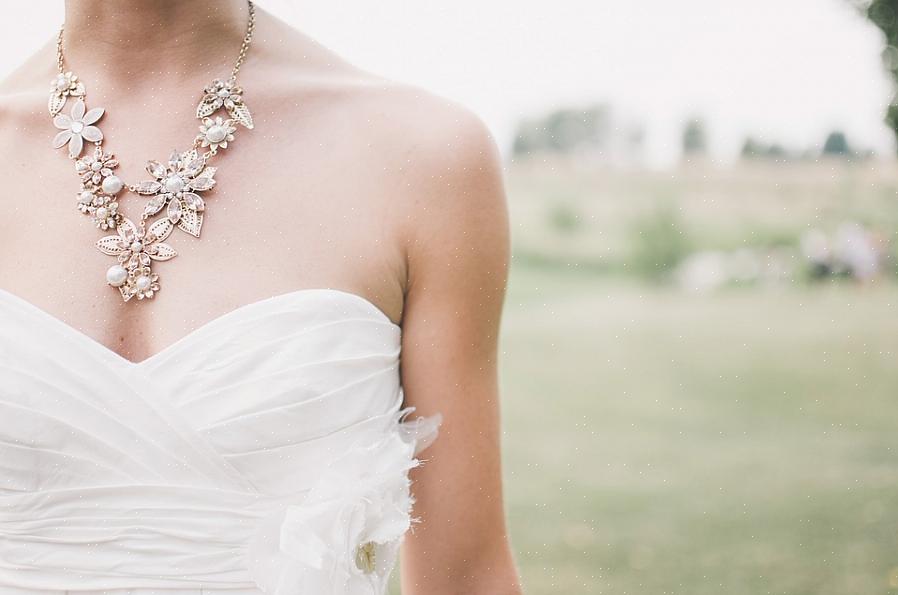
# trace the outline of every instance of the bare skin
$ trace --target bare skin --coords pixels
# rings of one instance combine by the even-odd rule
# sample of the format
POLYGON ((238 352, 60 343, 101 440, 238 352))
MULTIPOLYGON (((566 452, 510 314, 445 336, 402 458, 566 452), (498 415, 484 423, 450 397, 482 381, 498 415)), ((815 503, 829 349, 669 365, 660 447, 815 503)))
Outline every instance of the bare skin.
MULTIPOLYGON (((513 595, 521 592, 506 535, 500 474, 497 365, 498 333, 509 263, 509 232, 500 161, 493 141, 482 122, 464 108, 423 91, 360 71, 327 49, 257 8, 256 38, 239 79, 257 125, 253 131, 239 129, 236 141, 217 158, 219 186, 206 194, 208 211, 200 240, 177 231, 170 241, 180 256, 156 265, 163 287, 152 301, 124 303, 103 277, 112 260, 92 247, 102 233, 74 208, 78 180, 64 151, 49 147, 55 131, 45 108, 50 80, 55 76, 55 43, 51 41, 0 85, 0 171, 6 190, 0 198, 0 285, 131 361, 141 361, 218 316, 266 297, 306 288, 333 288, 355 293, 372 302, 403 329, 401 374, 407 402, 423 415, 443 413, 440 438, 426 453, 427 463, 412 473, 418 523, 402 548, 402 582, 404 595, 513 595)), ((246 5, 240 0, 155 0, 129 3, 127 11, 104 0, 69 0, 66 4, 66 64, 88 84, 89 105, 108 109, 99 124, 106 137, 106 149, 123 162, 116 173, 129 184, 149 177, 143 169, 147 159, 164 160, 173 148, 186 148, 197 131, 194 110, 202 89, 212 78, 228 75, 246 25, 246 5)), ((144 200, 126 194, 121 201, 123 213, 136 221, 144 200)))

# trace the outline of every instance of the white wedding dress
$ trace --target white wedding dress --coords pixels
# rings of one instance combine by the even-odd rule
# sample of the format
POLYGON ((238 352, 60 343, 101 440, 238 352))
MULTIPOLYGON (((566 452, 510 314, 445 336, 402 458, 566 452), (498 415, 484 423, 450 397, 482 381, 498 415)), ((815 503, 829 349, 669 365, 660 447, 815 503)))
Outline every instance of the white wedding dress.
POLYGON ((418 454, 436 435, 439 416, 409 421, 399 378, 401 328, 364 297, 338 290, 308 288, 252 303, 213 320, 157 354, 133 363, 21 298, 0 289, 0 595, 108 594, 113 595, 383 595, 401 540, 413 522, 408 470, 419 463, 418 454))

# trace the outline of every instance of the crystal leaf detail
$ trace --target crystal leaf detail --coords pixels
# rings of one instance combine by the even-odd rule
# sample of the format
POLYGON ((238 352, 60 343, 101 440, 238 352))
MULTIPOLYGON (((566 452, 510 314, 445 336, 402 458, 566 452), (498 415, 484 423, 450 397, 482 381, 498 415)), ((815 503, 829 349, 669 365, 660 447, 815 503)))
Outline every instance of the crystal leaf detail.
POLYGON ((198 150, 194 148, 190 150, 185 152, 180 156, 179 161, 179 166, 183 169, 187 169, 189 165, 193 163, 199 159, 198 150))
POLYGON ((218 109, 213 102, 203 100, 199 104, 197 108, 196 115, 197 118, 203 118, 208 116, 215 112, 218 109))
POLYGON ((177 224, 178 228, 185 232, 199 238, 202 225, 203 214, 192 210, 188 209, 181 212, 181 216, 177 224))
POLYGON ((196 191, 203 191, 211 189, 215 184, 215 180, 210 176, 201 176, 194 179, 190 184, 191 188, 196 191))
POLYGON ((167 214, 168 220, 175 224, 179 222, 182 214, 181 204, 179 200, 171 200, 167 210, 167 214))
POLYGON ((117 235, 110 235, 102 238, 96 242, 96 247, 102 252, 107 255, 116 256, 122 253, 123 247, 121 244, 121 237, 117 235))
POLYGON ((159 181, 153 180, 149 181, 142 181, 137 184, 136 189, 137 193, 143 195, 152 195, 157 193, 162 188, 162 184, 159 181))
POLYGON ((217 168, 213 167, 206 167, 197 177, 197 179, 202 178, 212 178, 217 171, 217 168))
POLYGON ((184 169, 185 173, 190 177, 194 177, 200 172, 201 172, 205 164, 204 160, 200 158, 196 158, 191 160, 190 160, 184 169))
POLYGON ((128 260, 127 264, 127 268, 132 269, 142 265, 145 266, 149 264, 150 259, 149 255, 145 252, 133 252, 128 260))
POLYGON ((235 103, 233 107, 229 107, 227 110, 232 119, 238 122, 248 129, 252 129, 254 126, 251 114, 247 106, 243 102, 239 103, 235 103))
POLYGON ((155 245, 155 253, 150 253, 150 258, 159 261, 165 261, 177 256, 177 252, 170 246, 164 243, 159 243, 155 245))
POLYGON ((119 233, 124 239, 130 235, 135 235, 137 232, 137 226, 129 219, 124 219, 120 225, 118 229, 119 233))
POLYGON ((48 102, 48 109, 51 115, 55 115, 59 113, 66 102, 67 96, 65 95, 59 95, 55 93, 51 93, 48 102))
POLYGON ((196 211, 203 211, 205 206, 203 199, 199 195, 189 192, 183 193, 183 201, 186 206, 190 209, 196 211))
POLYGON ((168 162, 169 168, 173 171, 177 171, 181 160, 181 155, 177 150, 173 150, 169 158, 168 162))
POLYGON ((149 227, 149 231, 161 241, 166 239, 170 235, 174 228, 174 226, 166 217, 157 221, 149 227))
POLYGON ((164 207, 166 203, 166 199, 162 196, 155 196, 146 203, 145 207, 144 212, 148 217, 156 214, 164 207))
POLYGON ((150 160, 152 161, 148 161, 146 168, 148 172, 155 178, 160 179, 164 177, 166 172, 165 166, 154 160, 150 160))

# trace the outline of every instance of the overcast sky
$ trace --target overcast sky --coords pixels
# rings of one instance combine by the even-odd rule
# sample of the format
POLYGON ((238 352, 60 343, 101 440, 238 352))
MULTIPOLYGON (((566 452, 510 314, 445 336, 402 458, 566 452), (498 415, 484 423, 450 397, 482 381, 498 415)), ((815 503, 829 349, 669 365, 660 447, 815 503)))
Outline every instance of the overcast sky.
MULTIPOLYGON (((540 113, 560 105, 578 106, 607 100, 624 119, 645 124, 651 163, 662 165, 677 159, 681 122, 694 113, 706 117, 715 154, 724 159, 735 154, 747 133, 798 147, 821 144, 830 129, 843 128, 855 145, 890 152, 893 142, 880 120, 891 91, 879 60, 881 41, 876 30, 857 15, 844 0, 641 0, 637 3, 615 0, 456 0, 452 2, 423 0, 344 0, 338 3, 306 0, 258 0, 265 7, 362 66, 395 79, 406 80, 465 103, 484 118, 504 147, 510 145, 516 123, 521 117, 540 113)), ((61 0, 17 3, 15 21, 6 20, 0 42, 0 75, 55 33, 62 15, 61 0)))

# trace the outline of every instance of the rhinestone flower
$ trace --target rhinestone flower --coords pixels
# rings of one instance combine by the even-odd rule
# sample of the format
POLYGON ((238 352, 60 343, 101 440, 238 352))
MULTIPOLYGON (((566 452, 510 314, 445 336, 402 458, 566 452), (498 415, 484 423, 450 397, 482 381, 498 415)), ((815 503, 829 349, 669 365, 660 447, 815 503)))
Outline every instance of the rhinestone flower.
POLYGON ((211 84, 204 89, 205 93, 197 108, 196 114, 198 118, 205 118, 224 106, 232 119, 249 129, 253 129, 253 122, 251 114, 242 97, 243 90, 232 79, 225 81, 216 78, 211 84))
POLYGON ((173 228, 172 224, 166 219, 159 220, 148 228, 137 226, 127 218, 123 218, 117 229, 117 235, 106 236, 97 241, 96 245, 99 250, 107 255, 116 256, 119 262, 130 270, 140 266, 149 266, 152 260, 164 261, 172 258, 178 254, 171 246, 163 242, 170 234, 173 228))
POLYGON ((127 280, 121 288, 123 296, 127 300, 135 296, 140 300, 153 297, 155 293, 159 291, 160 287, 158 275, 153 272, 148 265, 129 270, 127 280))
POLYGON ((104 108, 94 108, 89 111, 85 112, 85 102, 80 98, 72 108, 70 115, 61 114, 56 116, 53 121, 54 125, 61 130, 53 139, 53 148, 60 148, 68 144, 69 157, 74 159, 81 155, 83 147, 83 139, 92 142, 97 142, 103 139, 102 133, 98 127, 93 126, 104 114, 104 108))
POLYGON ((213 118, 204 118, 203 123, 199 128, 200 132, 195 139, 201 142, 202 148, 210 147, 212 151, 217 151, 219 148, 224 149, 228 148, 228 143, 233 141, 236 130, 232 120, 223 120, 221 116, 213 118))
MULTIPOLYGON (((88 186, 99 187, 104 184, 105 179, 111 177, 118 178, 113 175, 113 168, 116 168, 119 164, 112 154, 108 154, 104 153, 101 147, 97 147, 93 155, 88 155, 78 159, 75 163, 75 170, 79 175, 82 183, 88 186)), ((106 183, 105 185, 112 190, 114 185, 106 183)), ((115 194, 115 192, 110 192, 110 194, 115 194)), ((120 184, 120 181, 115 184, 120 184)))
POLYGON ((117 229, 117 235, 111 235, 100 239, 96 244, 97 248, 105 254, 117 257, 118 263, 107 270, 107 282, 120 290, 123 300, 127 301, 136 295, 139 299, 152 298, 155 292, 159 290, 158 276, 151 271, 151 261, 165 261, 177 256, 176 250, 164 242, 174 228, 169 219, 162 219, 156 222, 147 229, 141 226, 137 226, 127 218, 122 218, 117 229))
POLYGON ((202 225, 205 203, 197 193, 211 189, 215 184, 214 176, 216 168, 206 166, 204 158, 199 157, 196 148, 181 154, 174 150, 166 166, 154 160, 147 163, 147 171, 156 179, 140 182, 135 189, 140 194, 154 196, 148 201, 144 212, 147 217, 154 215, 167 205, 167 219, 184 231, 199 238, 202 225))
POLYGON ((71 72, 65 72, 57 75, 50 83, 50 97, 48 103, 48 108, 51 116, 55 116, 61 109, 64 105, 68 96, 82 97, 85 93, 85 85, 71 72))
POLYGON ((90 215, 98 228, 104 230, 112 229, 116 227, 121 219, 121 215, 117 212, 118 204, 113 197, 106 195, 97 193, 85 187, 78 195, 78 208, 82 213, 90 215))

